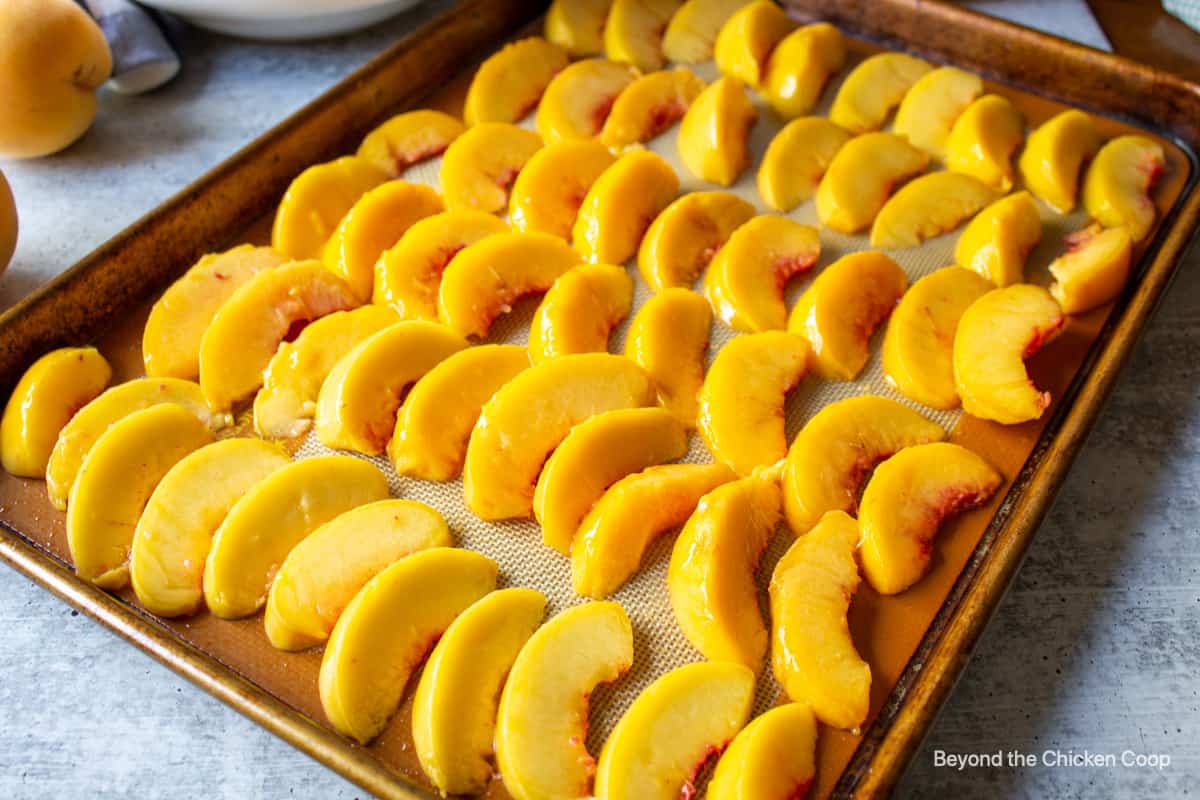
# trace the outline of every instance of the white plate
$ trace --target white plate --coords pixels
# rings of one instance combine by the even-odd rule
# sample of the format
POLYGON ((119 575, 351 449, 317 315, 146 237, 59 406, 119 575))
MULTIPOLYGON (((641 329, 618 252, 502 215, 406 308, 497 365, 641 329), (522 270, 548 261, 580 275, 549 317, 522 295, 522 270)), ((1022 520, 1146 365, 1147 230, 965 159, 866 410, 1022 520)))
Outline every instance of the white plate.
POLYGON ((421 0, 141 0, 145 5, 174 14, 199 27, 236 36, 275 40, 294 40, 340 34, 365 27, 417 5, 421 0))

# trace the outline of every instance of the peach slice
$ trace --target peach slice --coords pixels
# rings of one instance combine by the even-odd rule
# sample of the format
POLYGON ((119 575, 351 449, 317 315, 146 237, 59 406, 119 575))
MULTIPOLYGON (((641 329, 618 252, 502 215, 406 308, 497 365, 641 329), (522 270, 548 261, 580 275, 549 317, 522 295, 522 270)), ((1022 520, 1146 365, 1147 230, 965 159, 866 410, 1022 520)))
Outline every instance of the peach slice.
POLYGON ((464 103, 463 120, 469 127, 486 123, 516 123, 535 108, 553 77, 568 65, 569 58, 565 49, 542 38, 534 36, 511 43, 489 57, 480 65, 472 80, 464 103))
POLYGON ((800 298, 790 315, 788 329, 805 337, 813 349, 812 367, 817 374, 829 380, 852 380, 861 372, 868 360, 870 338, 891 313, 908 287, 907 274, 892 259, 878 252, 865 251, 845 256, 824 269, 800 298))
POLYGON ((526 294, 544 292, 562 275, 580 263, 580 255, 560 238, 544 233, 502 233, 487 237, 463 249, 450 261, 443 272, 438 294, 438 316, 442 323, 463 337, 486 337, 495 318, 511 309, 513 303, 526 294))
POLYGON ((130 582, 139 601, 148 611, 159 616, 174 617, 190 614, 200 609, 203 598, 202 573, 214 534, 236 502, 262 480, 290 462, 287 453, 276 444, 248 438, 232 438, 203 446, 178 461, 163 477, 151 495, 136 525, 129 562, 130 582))
POLYGON ((998 197, 998 192, 970 175, 944 171, 919 176, 902 187, 887 201, 874 220, 871 232, 871 247, 885 249, 899 249, 915 247, 925 240, 952 231, 998 197))
POLYGON ((762 88, 767 100, 777 113, 786 119, 802 116, 812 111, 829 79, 844 65, 846 58, 845 42, 839 30, 829 23, 818 23, 802 27, 785 36, 770 53, 762 88))
POLYGON ((214 535, 203 573, 204 596, 209 609, 214 615, 226 619, 236 619, 252 615, 266 604, 268 591, 276 573, 292 549, 317 528, 348 510, 389 496, 387 479, 379 469, 369 462, 348 455, 333 455, 307 458, 293 462, 273 472, 247 492, 236 502, 214 535))
POLYGON ((537 133, 507 123, 491 122, 472 127, 450 145, 444 154, 440 172, 440 180, 446 208, 450 210, 476 210, 491 213, 500 213, 508 207, 510 188, 525 164, 542 146, 542 140, 537 133))
POLYGON ((1150 192, 1157 178, 1166 169, 1163 149, 1157 142, 1144 136, 1126 135, 1111 140, 1100 149, 1086 172, 1083 189, 1083 204, 1088 213, 1107 227, 1126 226, 1133 242, 1139 242, 1149 234, 1154 225, 1156 210, 1150 192))
POLYGON ((688 428, 695 427, 698 410, 697 398, 705 373, 705 356, 708 348, 712 318, 711 308, 704 298, 686 289, 676 288, 665 290, 649 299, 635 315, 626 338, 625 355, 642 367, 654 383, 660 403, 671 411, 688 428))
POLYGON ((535 364, 559 356, 593 352, 607 352, 610 333, 628 315, 633 299, 633 280, 623 267, 587 264, 574 268, 560 276, 547 292, 532 319, 528 347, 531 359, 535 364))
POLYGON ((529 516, 533 509, 534 485, 547 457, 576 424, 604 411, 654 405, 655 395, 650 379, 632 360, 603 352, 559 357, 528 369, 507 382, 485 405, 468 443, 463 476, 464 501, 469 509, 484 521, 529 516))
POLYGON ((713 56, 714 43, 720 30, 734 13, 748 4, 748 0, 687 0, 672 16, 664 34, 662 44, 663 54, 669 61, 686 64, 696 64, 707 61, 713 56))
POLYGON ((652 222, 641 243, 638 253, 638 267, 649 288, 656 293, 671 287, 690 288, 733 233, 742 225, 755 216, 755 207, 733 193, 720 191, 690 192, 673 202, 652 222))
POLYGON ((885 204, 894 187, 924 170, 928 162, 928 156, 899 136, 884 132, 872 132, 855 137, 837 150, 818 186, 816 197, 816 209, 821 222, 827 226, 842 233, 853 234, 870 225, 885 204))
POLYGON ((585 746, 589 706, 587 700, 597 685, 615 681, 632 666, 634 656, 632 627, 624 609, 614 602, 592 602, 570 608, 554 616, 531 636, 518 654, 501 695, 495 735, 496 761, 506 789, 516 800, 536 800, 540 798, 580 798, 590 796, 595 763, 585 746))
POLYGON ((651 466, 678 459, 686 453, 688 445, 687 432, 669 411, 659 408, 633 408, 614 410, 595 415, 572 428, 544 465, 535 488, 533 503, 534 516, 542 528, 543 543, 568 556, 581 522, 608 488, 622 478, 651 466))
POLYGON ((461 350, 438 363, 414 384, 399 413, 388 452, 398 474, 435 481, 447 481, 457 476, 462 467, 470 434, 485 404, 498 389, 531 365, 526 347, 515 345, 482 345, 461 350))
POLYGON ((565 49, 573 56, 589 56, 601 54, 604 50, 603 29, 613 0, 553 0, 546 14, 544 28, 545 38, 565 49))
POLYGON ((334 312, 308 325, 293 342, 283 342, 264 371, 264 382, 254 401, 254 428, 259 435, 268 438, 297 438, 308 432, 315 416, 320 388, 335 365, 364 339, 400 321, 397 312, 388 306, 368 305, 349 311, 334 312))
POLYGON ((504 221, 489 213, 471 210, 459 210, 434 215, 421 220, 410 227, 396 244, 384 254, 376 264, 373 297, 373 303, 393 306, 404 319, 438 320, 437 299, 443 272, 450 260, 462 249, 488 236, 510 230, 504 221))
POLYGON ((575 62, 561 71, 550 83, 537 109, 536 123, 538 132, 547 144, 566 139, 589 139, 598 135, 617 96, 638 77, 637 69, 625 63, 597 58, 575 62))
POLYGON ((688 664, 677 668, 656 679, 635 699, 611 733, 602 750, 597 768, 595 797, 599 800, 671 800, 696 797, 695 778, 707 761, 726 747, 748 719, 753 701, 755 677, 751 670, 739 664, 726 662, 688 664))
POLYGON ((332 631, 322 659, 318 687, 323 710, 336 731, 365 745, 382 732, 399 706, 409 679, 436 641, 462 612, 494 589, 498 575, 498 565, 487 557, 469 550, 439 547, 416 553, 389 566, 369 581, 351 600, 332 631))
POLYGON ((260 272, 280 266, 290 260, 270 248, 241 245, 223 253, 205 255, 181 277, 172 284, 154 304, 145 325, 142 341, 143 362, 148 377, 171 377, 193 380, 199 378, 199 350, 204 333, 221 306, 240 287, 260 272))
POLYGON ((777 133, 768 146, 757 174, 757 184, 760 195, 766 204, 777 211, 789 211, 812 197, 816 192, 820 181, 837 152, 853 137, 847 132, 823 117, 801 117, 790 122, 777 133))
POLYGON ((956 386, 965 411, 974 416, 1006 424, 1014 424, 1039 418, 1051 402, 1050 394, 1039 390, 1029 378, 1023 362, 1059 333, 1066 322, 1058 304, 1046 289, 1028 284, 1018 284, 992 291, 975 301, 962 315, 954 341, 954 367, 956 386))
POLYGON ((1023 281, 1026 259, 1041 238, 1043 230, 1040 212, 1029 192, 1022 190, 997 200, 981 211, 965 228, 956 243, 955 258, 958 264, 974 271, 997 286, 1002 287, 1023 281))
POLYGON ((824 407, 806 423, 794 440, 789 450, 783 476, 783 495, 785 515, 794 533, 799 536, 808 532, 827 511, 839 510, 854 513, 861 485, 876 465, 904 447, 941 440, 947 435, 940 426, 899 402, 883 397, 868 395, 836 401, 824 407))
POLYGON ((718 318, 736 330, 752 333, 786 328, 787 312, 784 300, 784 289, 790 279, 811 269, 820 255, 820 243, 816 229, 783 216, 763 215, 754 218, 737 229, 713 259, 705 274, 704 290, 718 318))
POLYGON ((281 344, 299 327, 330 313, 355 307, 358 303, 349 286, 317 261, 304 261, 289 264, 260 273, 238 289, 219 309, 203 336, 199 353, 200 385, 206 401, 217 412, 227 412, 262 386, 264 371, 281 344))
POLYGON ((739 474, 748 475, 757 467, 774 464, 787 454, 783 407, 785 396, 805 375, 810 357, 810 348, 804 337, 782 330, 737 336, 719 350, 705 378, 699 394, 699 431, 717 461, 726 464, 739 474))
POLYGON ((1095 156, 1102 142, 1102 138, 1091 116, 1076 109, 1069 109, 1058 114, 1040 126, 1030 135, 1018 161, 1018 167, 1025 184, 1031 192, 1060 213, 1070 213, 1074 208, 1084 163, 1095 156))
POLYGON ((943 522, 949 517, 987 502, 1003 482, 1002 476, 978 455, 957 444, 939 442, 920 445, 902 450, 879 465, 864 490, 858 518, 861 539, 859 549, 863 572, 871 586, 882 595, 898 594, 919 581, 931 562, 934 539, 943 522))
POLYGON ((282 255, 295 260, 320 258, 322 248, 344 216, 364 193, 389 179, 389 174, 364 158, 348 156, 307 168, 290 184, 277 210, 273 225, 271 246, 282 255))
POLYGON ((595 263, 624 264, 637 253, 640 242, 650 224, 675 197, 679 190, 679 180, 671 165, 655 153, 640 150, 624 153, 592 185, 582 203, 572 231, 573 245, 586 262, 595 263))
POLYGON ((948 169, 975 177, 1002 192, 1007 192, 1013 187, 1013 170, 1012 157, 1024 139, 1024 124, 1020 114, 1008 99, 1000 95, 988 94, 972 102, 955 122, 946 141, 946 164, 948 169))
POLYGON ((1082 313, 1107 303, 1117 296, 1129 278, 1131 265, 1132 241, 1127 230, 1123 227, 1106 229, 1097 224, 1067 237, 1067 252, 1055 259, 1049 266, 1049 270, 1056 280, 1050 287, 1050 292, 1066 314, 1082 313))
POLYGON ((56 349, 38 359, 20 378, 5 406, 0 424, 0 463, 7 472, 20 477, 35 478, 45 477, 50 458, 62 431, 76 413, 103 392, 111 376, 112 370, 106 359, 93 347, 56 349))
POLYGON ((66 519, 66 534, 71 556, 78 576, 110 591, 120 590, 128 584, 128 560, 136 526, 156 486, 172 466, 186 455, 212 441, 212 435, 204 424, 188 410, 177 405, 165 403, 135 412, 111 426, 96 441, 84 460, 71 490, 66 519))
POLYGON ((412 731, 414 747, 423 771, 443 794, 481 794, 495 773, 490 759, 494 751, 494 734, 500 693, 520 650, 539 626, 546 609, 546 599, 539 591, 523 588, 509 588, 490 593, 464 610, 447 628, 429 656, 414 694, 412 713, 412 731))
POLYGON ((778 474, 757 474, 721 485, 702 497, 674 544, 666 585, 677 623, 693 646, 710 661, 730 661, 742 664, 759 673, 767 650, 767 627, 758 611, 755 575, 762 554, 778 526, 782 513, 778 474))
POLYGON ((735 78, 724 76, 715 81, 699 94, 683 116, 678 133, 677 146, 680 159, 693 174, 704 180, 724 186, 731 186, 741 173, 752 164, 748 144, 750 132, 757 120, 758 113, 750 99, 743 84, 735 78))
POLYGON ((408 229, 417 221, 443 211, 443 203, 436 191, 428 186, 395 180, 383 184, 365 193, 346 214, 323 249, 322 261, 333 273, 344 279, 361 302, 369 301, 373 292, 375 266, 384 252, 394 246, 408 229))
POLYGON ((677 68, 670 70, 661 70, 641 76, 628 85, 616 98, 600 132, 600 141, 607 147, 618 151, 635 144, 648 141, 663 133, 684 116, 691 104, 705 88, 705 82, 687 68, 677 68))
POLYGON ((861 580, 854 555, 860 532, 854 519, 841 511, 830 511, 807 533, 796 540, 776 566, 769 587, 772 622, 772 664, 776 679, 793 701, 810 705, 815 716, 827 725, 856 732, 868 716, 871 668, 856 651, 846 619, 851 599, 861 580))
POLYGON ((859 134, 881 128, 892 108, 896 107, 914 84, 934 68, 927 62, 900 52, 887 52, 868 57, 853 69, 840 86, 829 114, 829 119, 851 133, 859 134))
POLYGON ((664 63, 662 44, 663 35, 669 21, 682 4, 682 0, 613 0, 603 32, 606 56, 613 61, 629 63, 643 71, 651 71, 661 69, 664 63))
POLYGON ((766 74, 768 58, 779 42, 794 30, 797 26, 773 0, 755 0, 733 14, 719 30, 714 43, 714 59, 721 73, 738 79, 752 87, 759 88, 766 74))
POLYGON ((882 362, 886 380, 905 396, 933 408, 950 410, 959 404, 953 369, 953 342, 961 316, 972 303, 994 287, 988 280, 967 269, 951 265, 918 279, 902 297, 889 321, 883 344, 882 362))
POLYGON ((513 183, 509 203, 509 219, 514 229, 523 232, 544 232, 569 240, 581 204, 591 186, 616 159, 607 147, 595 140, 566 140, 549 144, 533 155, 513 183))
POLYGON ((983 83, 979 76, 954 67, 944 66, 928 72, 914 83, 901 100, 894 120, 893 131, 933 157, 943 159, 946 154, 946 143, 955 122, 968 106, 983 94, 983 83))
POLYGON ((371 335, 355 346, 334 366, 321 386, 317 401, 315 429, 320 441, 330 448, 350 450, 369 455, 381 454, 393 434, 403 392, 438 363, 468 346, 466 340, 440 324, 415 320, 398 322, 371 335))
POLYGON ((403 113, 392 117, 371 131, 362 141, 356 155, 370 162, 393 177, 398 178, 412 165, 441 155, 451 143, 464 132, 465 126, 458 118, 440 111, 422 109, 403 113))
POLYGON ((804 703, 787 703, 772 708, 750 722, 733 740, 718 762, 705 795, 712 800, 741 800, 745 798, 759 798, 763 800, 804 800, 815 776, 815 755, 817 736, 816 720, 811 707, 804 703))
POLYGON ((286 557, 271 585, 267 601, 264 623, 268 639, 274 647, 285 650, 298 650, 325 643, 342 612, 365 584, 393 563, 416 552, 435 547, 453 546, 451 533, 441 514, 425 504, 409 500, 385 499, 350 509, 322 525, 297 544, 286 557))

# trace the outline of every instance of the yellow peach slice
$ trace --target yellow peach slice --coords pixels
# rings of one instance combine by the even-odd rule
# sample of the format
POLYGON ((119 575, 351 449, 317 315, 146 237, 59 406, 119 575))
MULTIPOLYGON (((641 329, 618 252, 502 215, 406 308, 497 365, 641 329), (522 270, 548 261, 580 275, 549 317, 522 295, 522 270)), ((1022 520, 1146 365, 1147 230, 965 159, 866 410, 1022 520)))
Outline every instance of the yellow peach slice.
POLYGON ((546 291, 562 275, 580 263, 580 256, 572 247, 557 237, 546 233, 503 233, 487 237, 463 249, 452 259, 443 272, 438 294, 438 316, 442 323, 463 337, 485 337, 495 318, 511 309, 513 303, 523 295, 546 291))
POLYGON ((238 289, 219 309, 203 336, 199 353, 200 385, 206 401, 215 411, 224 412, 257 391, 263 383, 263 373, 281 344, 296 328, 330 313, 355 307, 358 303, 349 286, 317 261, 296 262, 260 273, 238 289))
POLYGON ((865 251, 844 256, 823 270, 804 293, 791 312, 788 329, 805 337, 813 350, 812 367, 817 374, 829 380, 851 380, 859 374, 868 360, 870 338, 891 313, 908 286, 906 273, 894 261, 881 253, 865 251))
POLYGON ((684 115, 680 125, 677 142, 680 159, 692 173, 703 180, 729 187, 751 163, 748 142, 751 130, 757 120, 758 113, 750 99, 743 84, 735 78, 724 76, 711 84, 698 95, 684 115))
POLYGON ((703 381, 712 320, 711 308, 704 298, 687 289, 675 288, 666 290, 650 298, 635 315, 626 338, 625 355, 637 363, 650 377, 656 388, 659 402, 673 413, 688 428, 695 427, 698 410, 698 394, 703 381))
POLYGON ((722 751, 747 721, 752 706, 755 682, 754 673, 743 665, 727 662, 689 664, 675 669, 654 681, 635 699, 611 733, 602 750, 597 768, 595 797, 599 800, 670 800, 697 796, 695 783, 699 771, 713 755, 722 751))
POLYGON ((172 466, 186 455, 212 441, 212 435, 203 423, 187 409, 173 404, 161 404, 131 414, 113 425, 98 438, 84 460, 71 490, 66 521, 67 539, 76 574, 102 588, 115 591, 124 588, 128 582, 128 560, 136 526, 156 486, 172 466))
POLYGON ((682 118, 693 101, 705 89, 705 82, 687 68, 677 68, 670 70, 661 70, 639 77, 627 86, 616 98, 599 134, 601 143, 615 150, 620 150, 634 144, 647 141, 661 134, 682 118))
POLYGON ((533 502, 534 516, 542 528, 543 542, 565 555, 569 554, 579 525, 608 487, 627 476, 651 466, 680 458, 687 452, 687 432, 669 411, 659 408, 616 409, 596 415, 573 427, 546 462, 535 487, 533 502))
POLYGON ((292 549, 279 568, 268 595, 264 623, 268 638, 272 645, 282 650, 298 650, 325 643, 344 609, 366 583, 393 563, 418 551, 453 545, 451 533, 440 513, 425 504, 408 500, 386 499, 351 508, 315 530, 292 549))
POLYGON ((223 253, 204 256, 164 292, 152 307, 144 329, 142 341, 143 362, 148 377, 171 377, 193 380, 199 377, 199 352, 203 335, 220 307, 237 289, 259 273, 286 263, 288 259, 270 248, 241 245, 223 253))
POLYGON ((106 359, 93 347, 56 349, 38 359, 20 378, 5 406, 0 425, 0 462, 8 473, 21 477, 44 478, 50 458, 62 431, 76 413, 103 392, 111 376, 112 370, 106 359))
POLYGON ((447 481, 457 476, 462 467, 470 434, 485 404, 498 389, 531 365, 526 347, 515 345, 482 345, 461 350, 438 363, 414 384, 399 413, 388 453, 398 474, 435 481, 447 481))
POLYGON ((925 240, 952 231, 997 198, 998 192, 970 175, 946 171, 940 171, 917 177, 902 187, 887 201, 874 220, 870 242, 872 247, 884 249, 899 249, 915 247, 925 240))
POLYGON ((893 400, 877 396, 867 395, 836 401, 823 408, 806 423, 794 440, 789 450, 783 476, 784 509, 789 525, 797 536, 807 533, 826 511, 839 510, 854 513, 861 485, 876 465, 904 447, 941 440, 946 436, 943 429, 917 412, 893 400))
POLYGON ((1082 313, 1107 303, 1117 296, 1128 280, 1131 265, 1132 241, 1127 230, 1123 227, 1105 229, 1098 225, 1093 225, 1067 238, 1067 252, 1055 259, 1048 267, 1055 280, 1049 290, 1065 314, 1082 313))
POLYGON ((705 378, 699 396, 699 431, 716 460, 729 466, 741 475, 748 475, 757 467, 773 464, 785 456, 787 449, 783 408, 785 396, 805 375, 810 357, 810 347, 802 336, 782 330, 736 336, 718 352, 705 378))
POLYGON ((590 695, 598 684, 616 681, 634 662, 632 626, 622 606, 612 602, 595 602, 569 608, 552 618, 532 635, 518 654, 501 695, 495 733, 496 761, 506 789, 516 800, 536 800, 540 798, 580 798, 590 796, 595 762, 585 747, 590 695))
POLYGON ((446 208, 450 210, 475 210, 498 214, 507 208, 509 201, 509 190, 518 174, 531 157, 541 148, 542 142, 539 134, 508 123, 492 122, 474 126, 453 142, 445 151, 440 172, 440 180, 446 208))
POLYGON ((747 4, 749 0, 687 0, 672 16, 663 36, 662 45, 663 54, 669 61, 686 64, 696 64, 707 61, 712 57, 715 40, 720 30, 734 13, 747 4))
POLYGON ((486 123, 515 123, 535 108, 553 77, 567 66, 569 58, 565 49, 540 37, 529 37, 509 44, 485 60, 474 75, 464 103, 463 120, 469 127, 486 123))
POLYGON ((974 271, 997 286, 1002 287, 1023 281, 1026 259, 1041 238, 1043 229, 1040 213, 1035 202, 1027 191, 1019 191, 995 201, 979 213, 966 227, 956 243, 955 258, 958 264, 974 271))
POLYGON ((875 470, 864 491, 858 517, 860 536, 859 550, 864 575, 875 590, 884 595, 898 594, 920 580, 930 564, 934 539, 942 523, 949 517, 987 502, 1003 481, 1002 476, 979 456, 959 445, 939 441, 904 449, 880 464, 875 470))
POLYGON ((955 122, 967 107, 983 93, 983 82, 978 76, 954 67, 944 66, 927 73, 915 82, 901 100, 893 125, 894 132, 906 138, 910 143, 936 158, 943 159, 946 153, 946 141, 955 122))
POLYGON ((519 652, 540 624, 545 612, 546 598, 534 589, 510 588, 492 592, 468 607, 451 623, 429 656, 414 694, 412 724, 413 745, 423 771, 443 794, 477 794, 483 792, 493 775, 494 734, 500 693, 519 652))
POLYGON ((816 209, 821 222, 832 229, 849 234, 855 233, 869 225, 883 207, 895 186, 924 170, 928 162, 928 156, 899 136, 884 132, 872 132, 853 138, 837 150, 818 186, 816 197, 816 209))
POLYGON ((704 271, 710 261, 735 231, 755 215, 755 207, 733 193, 718 191, 689 192, 672 203, 652 222, 638 250, 638 267, 650 290, 658 292, 671 287, 689 288, 704 271))
POLYGON ((290 184, 277 210, 273 225, 271 247, 289 259, 311 259, 319 257, 322 248, 344 216, 364 193, 387 180, 389 175, 370 161, 352 155, 307 168, 290 184))
POLYGON ((574 268, 560 276, 546 293, 531 322, 528 350, 534 363, 560 356, 592 352, 606 352, 611 331, 628 315, 633 299, 633 280, 623 267, 588 264, 574 268))
POLYGON ((236 619, 254 614, 266 603, 268 591, 277 571, 295 546, 322 525, 352 508, 389 497, 387 479, 378 468, 366 461, 345 454, 308 458, 288 464, 258 483, 236 502, 214 535, 203 573, 204 596, 209 610, 223 619, 236 619))
POLYGON ((1016 284, 984 295, 967 308, 960 320, 954 342, 954 367, 956 386, 965 411, 974 416, 1006 424, 1014 424, 1039 418, 1051 402, 1050 394, 1039 390, 1029 378, 1023 361, 1062 331, 1065 321, 1061 308, 1046 289, 1028 284, 1016 284))
POLYGON ((631 64, 644 71, 660 70, 664 63, 662 48, 662 38, 669 21, 682 4, 682 0, 614 0, 610 9, 603 32, 606 56, 611 60, 631 64))
POLYGON ((534 485, 547 457, 575 425, 596 414, 615 409, 654 405, 654 390, 649 378, 634 362, 621 356, 596 353, 555 358, 522 372, 498 390, 485 405, 469 440, 463 474, 464 501, 470 510, 485 521, 527 516, 532 512, 534 485))
POLYGON ((829 114, 830 120, 855 135, 881 128, 892 108, 896 107, 914 84, 933 69, 929 63, 903 53, 889 52, 868 57, 854 68, 840 86, 829 114))
POLYGON ((779 115, 789 119, 808 114, 817 105, 822 91, 832 75, 842 68, 846 59, 845 43, 839 29, 827 23, 818 23, 805 26, 789 34, 771 51, 763 84, 763 91, 769 103, 779 115))
POLYGON ((1013 184, 1013 155, 1020 146, 1024 137, 1024 124, 1020 114, 1008 99, 1000 95, 988 94, 972 102, 955 122, 946 141, 946 164, 948 169, 975 177, 1003 193, 1009 191, 1013 184))
POLYGON ((1018 161, 1018 167, 1027 189, 1061 214, 1070 213, 1074 208, 1084 162, 1093 158, 1101 145, 1101 136, 1091 116, 1076 109, 1069 109, 1058 114, 1037 128, 1029 137, 1018 161))
POLYGON ((887 381, 907 397, 936 409, 951 409, 959 404, 953 369, 953 341, 961 316, 974 301, 993 288, 992 284, 974 272, 957 266, 949 266, 918 279, 902 297, 889 321, 882 348, 882 364, 887 381))
POLYGON ((675 197, 679 190, 679 179, 670 164, 657 154, 647 151, 631 151, 621 156, 593 183, 582 203, 572 231, 573 246, 588 263, 624 264, 635 255, 644 234, 654 219, 675 197))
POLYGON ((421 220, 408 229, 397 244, 388 250, 376 264, 372 303, 393 306, 404 319, 437 320, 437 298, 443 271, 451 259, 462 249, 488 236, 510 230, 503 220, 489 213, 471 210, 459 210, 434 215, 421 220))
POLYGON ((439 547, 416 553, 389 566, 369 581, 351 600, 332 631, 322 659, 318 685, 322 708, 336 731, 365 745, 381 732, 399 706, 409 679, 434 644, 459 614, 495 588, 499 568, 490 558, 468 550, 439 547))
POLYGON ((581 204, 591 186, 616 159, 607 147, 595 140, 564 140, 547 145, 532 156, 513 183, 509 203, 509 219, 514 229, 523 232, 544 232, 569 240, 581 204))
POLYGON ((363 139, 356 154, 395 178, 400 177, 408 167, 442 154, 450 144, 464 132, 465 126, 458 118, 429 108, 402 113, 392 117, 373 130, 363 139))
POLYGON ((565 49, 573 56, 588 56, 601 54, 604 48, 603 29, 613 0, 553 0, 546 14, 544 26, 545 38, 565 49))
POLYGON ((811 531, 796 540, 776 566, 769 585, 772 624, 772 664, 776 679, 793 702, 809 704, 818 720, 833 727, 857 731, 868 714, 871 669, 854 647, 846 617, 851 600, 861 580, 854 555, 860 532, 854 519, 840 511, 829 511, 811 531))
POLYGON ((812 197, 816 192, 820 181, 837 152, 852 138, 849 133, 823 117, 801 117, 790 122, 775 135, 764 154, 757 176, 759 194, 767 205, 778 211, 789 211, 812 197))
POLYGON ((806 703, 787 703, 772 708, 750 722, 733 740, 718 762, 705 795, 712 800, 741 800, 745 798, 759 798, 763 800, 803 800, 807 795, 816 772, 815 757, 818 727, 812 709, 806 703))
POLYGON ((719 30, 714 45, 714 59, 721 73, 734 77, 754 88, 759 88, 766 74, 768 58, 779 42, 794 30, 797 26, 773 0, 755 0, 734 13, 719 30))
POLYGON ((718 318, 736 330, 753 333, 786 328, 787 312, 784 300, 784 289, 790 279, 811 269, 820 255, 820 243, 816 229, 783 216, 763 215, 750 220, 735 231, 717 253, 705 273, 704 290, 718 318))
POLYGON ((1107 227, 1125 226, 1134 242, 1139 242, 1148 235, 1154 225, 1156 210, 1149 191, 1165 168, 1163 148, 1156 142, 1144 136, 1126 135, 1109 141, 1100 149, 1086 172, 1083 190, 1083 204, 1089 214, 1107 227))
POLYGON ((278 445, 250 438, 235 438, 219 441, 199 448, 174 464, 154 489, 136 525, 129 562, 130 582, 139 602, 151 613, 166 617, 187 615, 200 609, 203 598, 202 574, 213 536, 234 504, 255 485, 290 462, 287 454, 278 445))
POLYGON ((738 662, 759 673, 769 643, 766 627, 758 611, 755 575, 762 554, 780 522, 781 499, 778 475, 757 474, 719 486, 701 499, 675 542, 668 571, 667 588, 677 623, 693 646, 709 660, 738 662))
POLYGON ((561 71, 550 83, 537 109, 536 124, 538 132, 547 145, 565 139, 589 139, 598 135, 616 98, 638 75, 636 68, 624 63, 598 58, 575 62, 561 71))
POLYGON ((381 454, 393 434, 403 392, 438 363, 467 346, 467 341, 444 326, 426 321, 401 321, 365 338, 336 363, 322 385, 317 400, 315 430, 321 442, 330 448, 350 450, 370 455, 381 454))

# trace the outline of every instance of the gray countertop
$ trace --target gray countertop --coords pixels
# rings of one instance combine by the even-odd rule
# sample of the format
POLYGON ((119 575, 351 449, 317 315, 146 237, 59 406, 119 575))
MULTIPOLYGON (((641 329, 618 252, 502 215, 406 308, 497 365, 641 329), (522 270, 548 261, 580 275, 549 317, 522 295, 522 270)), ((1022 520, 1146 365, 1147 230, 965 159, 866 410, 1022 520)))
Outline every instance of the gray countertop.
MULTIPOLYGON (((1200 357, 1200 249, 1194 247, 1029 552, 1028 559, 905 781, 901 795, 913 797, 1047 797, 1186 796, 1200 780, 1200 357), (1039 765, 967 768, 938 766, 942 755, 1029 753, 1039 765), (1117 766, 1043 766, 1046 753, 1114 754, 1117 766), (1125 753, 1170 757, 1163 768, 1119 764, 1125 753)), ((8 568, 0 573, 0 798, 110 797, 179 798, 360 797, 362 792, 123 642, 8 568)), ((161 91, 133 99, 104 94, 99 122, 83 141, 60 156, 36 162, 2 164, 18 198, 23 228, 16 259, 0 282, 0 308, 6 307, 101 243, 431 14, 444 1, 357 35, 301 47, 237 42, 184 29, 176 32, 187 66, 178 80, 161 91)))

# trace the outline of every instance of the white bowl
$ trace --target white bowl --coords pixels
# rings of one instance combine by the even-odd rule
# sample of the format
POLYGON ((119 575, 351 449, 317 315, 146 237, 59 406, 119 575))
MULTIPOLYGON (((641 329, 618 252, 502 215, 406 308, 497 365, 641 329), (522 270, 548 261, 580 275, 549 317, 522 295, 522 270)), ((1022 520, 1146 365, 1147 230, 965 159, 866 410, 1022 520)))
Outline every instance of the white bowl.
POLYGON ((421 0, 141 0, 144 4, 176 15, 199 27, 241 37, 275 40, 295 40, 340 34, 366 27, 417 5, 421 0))

